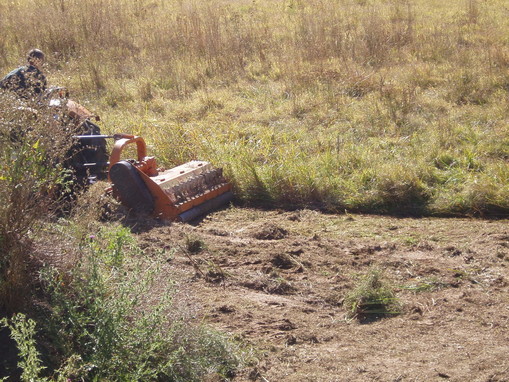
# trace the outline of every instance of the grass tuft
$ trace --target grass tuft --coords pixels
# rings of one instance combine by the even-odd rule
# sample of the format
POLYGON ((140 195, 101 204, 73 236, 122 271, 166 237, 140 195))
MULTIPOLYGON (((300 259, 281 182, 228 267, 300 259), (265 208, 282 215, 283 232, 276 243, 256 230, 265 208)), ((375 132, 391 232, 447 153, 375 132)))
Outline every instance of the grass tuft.
POLYGON ((362 321, 376 319, 383 317, 391 316, 399 314, 401 310, 400 304, 393 290, 384 278, 382 271, 374 268, 360 279, 358 284, 350 293, 346 295, 344 300, 343 305, 347 310, 349 317, 358 319, 362 321))

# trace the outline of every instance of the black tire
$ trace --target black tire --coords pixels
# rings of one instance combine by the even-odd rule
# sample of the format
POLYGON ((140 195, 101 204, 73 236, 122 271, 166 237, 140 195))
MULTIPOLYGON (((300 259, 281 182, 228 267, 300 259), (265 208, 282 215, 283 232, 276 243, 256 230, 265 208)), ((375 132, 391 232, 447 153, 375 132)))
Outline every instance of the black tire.
MULTIPOLYGON (((68 159, 65 164, 66 168, 71 170, 73 179, 78 188, 85 187, 94 180, 102 180, 106 178, 109 157, 108 154, 106 142, 105 138, 92 138, 88 139, 78 139, 71 147, 68 154, 68 159)), ((100 127, 86 119, 76 130, 76 135, 101 135, 100 127)))

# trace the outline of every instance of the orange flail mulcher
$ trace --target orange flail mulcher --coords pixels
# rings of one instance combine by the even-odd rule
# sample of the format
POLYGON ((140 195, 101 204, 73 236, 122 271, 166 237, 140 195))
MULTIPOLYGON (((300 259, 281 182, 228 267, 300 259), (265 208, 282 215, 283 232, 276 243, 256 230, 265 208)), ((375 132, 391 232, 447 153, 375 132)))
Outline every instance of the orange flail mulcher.
POLYGON ((163 171, 159 171, 154 157, 147 156, 145 140, 138 136, 123 134, 116 134, 115 143, 110 156, 108 177, 112 184, 113 193, 123 204, 137 212, 144 212, 164 219, 184 221, 189 221, 211 210, 231 201, 233 197, 231 184, 227 182, 222 173, 222 169, 214 168, 210 163, 203 161, 192 161, 171 169, 163 171), (120 159, 125 146, 136 144, 137 154, 137 159, 125 160, 120 159))

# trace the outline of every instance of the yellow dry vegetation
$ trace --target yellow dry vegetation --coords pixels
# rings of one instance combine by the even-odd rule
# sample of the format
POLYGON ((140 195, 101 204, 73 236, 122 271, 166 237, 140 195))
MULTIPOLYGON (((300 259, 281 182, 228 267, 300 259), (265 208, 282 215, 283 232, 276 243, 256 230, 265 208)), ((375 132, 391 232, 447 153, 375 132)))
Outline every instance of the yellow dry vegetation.
POLYGON ((506 214, 509 210, 509 130, 507 126, 509 86, 509 8, 503 0, 309 0, 195 0, 16 0, 0 3, 0 68, 4 73, 19 62, 30 47, 39 47, 50 55, 47 72, 52 83, 67 86, 80 99, 103 116, 103 131, 143 133, 164 165, 174 165, 193 158, 207 159, 225 168, 241 200, 268 206, 299 207, 314 206, 332 211, 355 211, 414 214, 506 214))

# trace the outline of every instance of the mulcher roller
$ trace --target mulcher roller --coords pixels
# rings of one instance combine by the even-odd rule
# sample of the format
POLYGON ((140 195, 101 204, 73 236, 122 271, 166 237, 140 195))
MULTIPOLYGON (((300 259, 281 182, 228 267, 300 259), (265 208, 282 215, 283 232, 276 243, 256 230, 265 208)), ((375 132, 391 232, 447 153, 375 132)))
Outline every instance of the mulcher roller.
POLYGON ((145 212, 164 219, 184 221, 189 221, 229 202, 233 199, 232 187, 223 176, 222 169, 214 168, 210 163, 203 161, 192 161, 165 171, 159 171, 153 157, 147 157, 145 143, 141 137, 122 135, 115 143, 110 159, 109 177, 113 187, 114 194, 123 204, 137 212, 145 212), (138 150, 138 160, 120 160, 120 154, 125 145, 136 143, 138 150))

